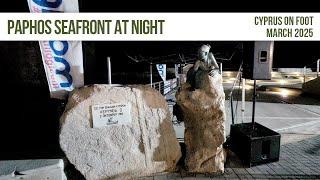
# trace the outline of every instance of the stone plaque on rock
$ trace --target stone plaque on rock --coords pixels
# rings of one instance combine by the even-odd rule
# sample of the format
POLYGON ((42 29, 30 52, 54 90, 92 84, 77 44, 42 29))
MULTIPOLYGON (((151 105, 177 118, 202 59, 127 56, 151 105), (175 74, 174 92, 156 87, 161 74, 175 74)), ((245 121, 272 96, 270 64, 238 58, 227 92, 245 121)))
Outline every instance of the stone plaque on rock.
POLYGON ((93 105, 92 108, 93 126, 94 128, 98 128, 110 125, 115 125, 126 124, 131 123, 132 120, 131 115, 131 105, 129 104, 117 103, 115 104, 109 104, 93 105))

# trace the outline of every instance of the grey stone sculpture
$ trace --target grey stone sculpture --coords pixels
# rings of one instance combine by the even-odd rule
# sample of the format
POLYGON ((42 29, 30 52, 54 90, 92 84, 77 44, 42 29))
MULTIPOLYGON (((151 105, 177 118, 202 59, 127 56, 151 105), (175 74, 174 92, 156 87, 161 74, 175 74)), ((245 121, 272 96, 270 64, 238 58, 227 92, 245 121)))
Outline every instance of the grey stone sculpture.
POLYGON ((201 79, 200 77, 202 77, 207 74, 213 77, 218 72, 219 67, 214 57, 214 56, 210 50, 211 46, 209 45, 203 45, 199 48, 198 53, 198 58, 194 64, 195 65, 191 68, 189 70, 187 73, 187 81, 191 86, 192 88, 197 89, 201 86, 199 84, 201 79))

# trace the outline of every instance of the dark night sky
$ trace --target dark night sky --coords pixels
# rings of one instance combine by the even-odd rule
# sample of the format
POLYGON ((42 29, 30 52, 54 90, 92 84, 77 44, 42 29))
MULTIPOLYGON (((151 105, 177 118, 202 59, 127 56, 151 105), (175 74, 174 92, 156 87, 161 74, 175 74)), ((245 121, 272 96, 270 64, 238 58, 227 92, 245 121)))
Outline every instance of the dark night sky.
POLYGON ((320 42, 318 41, 310 42, 302 41, 296 42, 290 41, 292 42, 276 42, 275 44, 274 57, 274 67, 302 67, 306 65, 315 67, 315 66, 314 62, 318 59, 320 58, 320 42))
MULTIPOLYGON (((92 53, 85 53, 85 58, 84 63, 87 80, 88 83, 105 83, 107 78, 107 65, 106 60, 109 55, 111 58, 113 76, 121 83, 127 82, 136 83, 137 80, 145 82, 149 81, 148 75, 150 58, 163 57, 173 54, 182 54, 186 57, 191 54, 196 54, 198 48, 203 44, 209 44, 212 46, 211 50, 215 55, 216 58, 229 58, 235 50, 236 53, 230 61, 223 61, 223 70, 238 70, 242 60, 241 44, 244 42, 229 41, 225 42, 215 41, 177 41, 142 41, 120 42, 101 41, 97 42, 83 42, 85 50, 93 49, 92 53), (136 63, 126 55, 135 56, 140 60, 139 56, 142 56, 149 61, 142 63, 136 63)), ((275 42, 274 52, 273 68, 301 68, 307 66, 315 70, 316 66, 316 61, 320 56, 320 41, 315 42, 307 41, 281 41, 275 42)), ((181 62, 178 56, 176 56, 176 64, 181 62)), ((173 63, 166 63, 168 67, 173 67, 173 63)), ((153 63, 161 63, 161 61, 153 61, 153 63)), ((155 80, 160 80, 158 76, 155 80)), ((156 72, 155 66, 153 71, 156 72)), ((163 60, 167 60, 167 58, 163 58, 163 60)))
MULTIPOLYGON (((212 46, 211 50, 217 57, 226 58, 230 57, 235 50, 236 52, 231 62, 224 62, 226 68, 237 68, 241 61, 241 54, 240 50, 237 50, 237 45, 243 42, 228 41, 226 42, 214 41, 202 42, 200 41, 196 42, 184 41, 180 42, 166 41, 164 42, 159 41, 155 42, 96 42, 97 56, 98 59, 105 59, 108 55, 113 57, 114 62, 122 64, 126 61, 130 61, 125 54, 132 55, 141 55, 145 57, 154 57, 180 53, 185 54, 196 53, 198 47, 199 47, 203 44, 209 44, 212 46)), ((279 41, 275 42, 273 68, 286 67, 295 67, 300 68, 313 63, 320 57, 320 41, 279 41)))

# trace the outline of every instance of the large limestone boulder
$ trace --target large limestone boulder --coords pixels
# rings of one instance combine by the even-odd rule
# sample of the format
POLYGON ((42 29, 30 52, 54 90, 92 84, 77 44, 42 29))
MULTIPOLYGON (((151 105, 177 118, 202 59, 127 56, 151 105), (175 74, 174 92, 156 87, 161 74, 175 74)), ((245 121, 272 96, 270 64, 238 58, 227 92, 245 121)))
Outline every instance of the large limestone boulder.
POLYGON ((225 140, 225 130, 224 125, 226 117, 225 112, 225 95, 223 90, 221 74, 217 73, 212 77, 207 75, 207 73, 199 71, 196 75, 197 82, 196 83, 196 89, 192 88, 188 83, 183 84, 181 90, 177 92, 176 96, 177 102, 182 111, 185 125, 185 134, 184 139, 186 146, 186 158, 185 163, 188 171, 195 173, 207 173, 224 172, 224 167, 225 157, 223 148, 223 144, 225 140))
POLYGON ((70 162, 88 179, 125 179, 150 175, 154 173, 175 170, 176 164, 181 156, 180 147, 176 138, 167 104, 162 95, 153 89, 145 86, 117 87, 106 85, 94 85, 89 87, 84 87, 73 92, 69 99, 64 113, 61 120, 60 145, 70 162), (113 104, 115 103, 130 104, 132 121, 126 124, 118 124, 108 125, 93 129, 92 106, 102 104, 113 104))

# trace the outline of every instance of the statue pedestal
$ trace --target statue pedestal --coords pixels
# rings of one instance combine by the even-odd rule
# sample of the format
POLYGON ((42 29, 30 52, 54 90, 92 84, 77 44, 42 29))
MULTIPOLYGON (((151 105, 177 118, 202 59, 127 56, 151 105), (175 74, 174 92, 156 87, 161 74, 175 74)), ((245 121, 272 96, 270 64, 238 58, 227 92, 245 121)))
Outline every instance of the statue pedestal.
POLYGON ((207 173, 224 172, 225 154, 223 148, 223 144, 225 141, 225 121, 226 117, 225 112, 225 95, 223 89, 221 75, 217 73, 213 77, 209 76, 205 73, 200 73, 196 75, 196 84, 199 89, 195 89, 191 88, 190 84, 186 83, 182 85, 181 91, 177 92, 176 96, 177 102, 182 111, 185 125, 185 131, 186 157, 185 162, 188 172, 199 173, 207 173))

